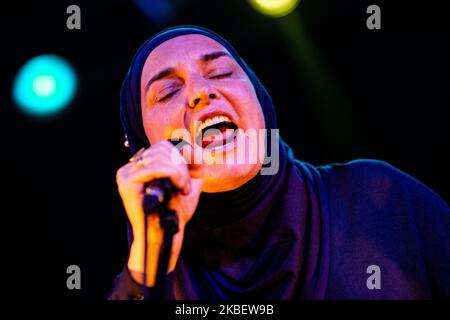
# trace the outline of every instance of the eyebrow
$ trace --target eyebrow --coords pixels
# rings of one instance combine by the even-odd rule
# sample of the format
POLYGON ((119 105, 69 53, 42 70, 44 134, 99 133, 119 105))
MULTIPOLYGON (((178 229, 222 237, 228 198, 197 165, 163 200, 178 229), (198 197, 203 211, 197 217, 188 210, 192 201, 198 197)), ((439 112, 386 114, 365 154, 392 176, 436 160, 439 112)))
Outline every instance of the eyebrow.
POLYGON ((231 57, 228 52, 222 51, 217 51, 215 52, 214 52, 202 55, 200 59, 203 62, 208 62, 212 60, 216 59, 220 57, 225 56, 231 57))
MULTIPOLYGON (((159 72, 148 81, 145 87, 145 91, 143 92, 147 92, 152 83, 156 81, 160 80, 170 75, 175 73, 175 69, 171 67, 169 67, 159 72)), ((216 59, 220 57, 225 56, 231 57, 230 54, 224 51, 218 51, 206 54, 205 54, 200 57, 200 61, 203 62, 208 62, 216 59)))
POLYGON ((174 73, 175 73, 175 69, 170 67, 161 71, 151 78, 147 83, 145 87, 145 91, 143 92, 147 92, 149 88, 152 83, 168 76, 174 73))

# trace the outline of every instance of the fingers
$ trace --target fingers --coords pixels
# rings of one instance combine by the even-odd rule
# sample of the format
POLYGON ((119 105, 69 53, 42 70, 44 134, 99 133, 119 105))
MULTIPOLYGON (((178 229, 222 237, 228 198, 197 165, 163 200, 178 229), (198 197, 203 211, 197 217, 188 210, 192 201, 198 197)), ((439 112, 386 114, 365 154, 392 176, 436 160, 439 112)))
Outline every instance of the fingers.
POLYGON ((140 161, 135 160, 126 164, 126 165, 119 169, 117 176, 117 182, 119 185, 119 189, 136 192, 137 184, 142 184, 155 179, 169 178, 173 185, 185 195, 189 194, 192 186, 189 178, 196 178, 198 179, 203 177, 202 152, 201 148, 195 148, 187 142, 176 147, 169 141, 161 141, 140 153, 138 157, 140 161))
MULTIPOLYGON (((202 148, 198 146, 193 146, 185 140, 175 146, 169 141, 163 141, 148 149, 144 153, 144 163, 148 163, 156 160, 159 158, 153 158, 154 153, 150 151, 153 147, 156 152, 157 150, 159 155, 170 156, 170 162, 176 165, 182 165, 180 164, 188 165, 189 172, 191 177, 196 178, 201 178, 203 175, 203 164, 202 160, 203 156, 202 152, 202 148)), ((167 161, 165 157, 160 160, 167 161)))
POLYGON ((175 187, 186 194, 190 192, 190 181, 189 172, 186 164, 186 160, 182 157, 179 151, 168 141, 163 141, 147 149, 140 153, 139 160, 135 159, 118 170, 117 177, 117 182, 121 190, 136 190, 136 183, 141 184, 148 182, 155 179, 165 178, 169 178, 175 187), (133 184, 134 188, 129 189, 133 184))
POLYGON ((136 182, 145 183, 151 181, 155 179, 165 178, 169 178, 170 180, 176 188, 182 191, 186 194, 190 192, 190 179, 188 170, 186 166, 176 166, 165 163, 159 162, 154 162, 140 168, 139 170, 136 170, 130 173, 128 179, 132 182, 136 182))

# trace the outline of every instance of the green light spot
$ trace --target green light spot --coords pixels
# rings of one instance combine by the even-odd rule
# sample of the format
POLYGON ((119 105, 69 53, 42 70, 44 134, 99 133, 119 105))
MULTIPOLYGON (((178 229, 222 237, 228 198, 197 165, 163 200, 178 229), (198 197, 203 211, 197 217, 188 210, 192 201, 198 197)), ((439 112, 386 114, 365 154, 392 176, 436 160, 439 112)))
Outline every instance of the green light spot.
POLYGON ((249 0, 250 4, 258 11, 265 15, 270 17, 277 18, 285 16, 292 12, 297 6, 301 0, 249 0))

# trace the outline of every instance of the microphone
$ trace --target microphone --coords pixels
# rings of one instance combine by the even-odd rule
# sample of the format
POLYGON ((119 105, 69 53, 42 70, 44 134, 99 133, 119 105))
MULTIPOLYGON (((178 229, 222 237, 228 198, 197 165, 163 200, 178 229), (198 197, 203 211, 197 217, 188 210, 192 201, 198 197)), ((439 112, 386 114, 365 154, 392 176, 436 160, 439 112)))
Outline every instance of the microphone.
MULTIPOLYGON (((154 293, 157 299, 163 299, 166 288, 166 275, 169 263, 174 234, 178 233, 178 217, 175 211, 168 208, 167 205, 174 193, 178 192, 178 189, 174 187, 169 178, 162 178, 153 180, 144 184, 143 208, 145 216, 155 213, 159 215, 160 220, 160 224, 163 229, 163 233, 164 237, 162 246, 159 255, 157 271, 154 289, 154 293)), ((143 288, 146 283, 147 259, 147 241, 145 241, 144 252, 144 275, 143 288)), ((180 139, 178 140, 168 140, 180 151, 186 141, 180 139)), ((145 217, 145 226, 144 239, 147 239, 147 220, 145 217)), ((145 300, 151 298, 144 295, 145 300)))
MULTIPOLYGON (((174 187, 170 179, 166 178, 152 180, 144 184, 144 192, 143 207, 145 215, 148 215, 166 207, 171 198, 174 193, 178 192, 178 189, 174 187)), ((182 139, 176 139, 172 140, 169 140, 172 144, 180 150, 187 142, 182 139)))
POLYGON ((144 187, 144 191, 143 208, 146 215, 157 212, 160 209, 167 205, 170 200, 172 196, 177 190, 173 185, 171 181, 167 177, 162 179, 156 179, 145 184, 144 187))

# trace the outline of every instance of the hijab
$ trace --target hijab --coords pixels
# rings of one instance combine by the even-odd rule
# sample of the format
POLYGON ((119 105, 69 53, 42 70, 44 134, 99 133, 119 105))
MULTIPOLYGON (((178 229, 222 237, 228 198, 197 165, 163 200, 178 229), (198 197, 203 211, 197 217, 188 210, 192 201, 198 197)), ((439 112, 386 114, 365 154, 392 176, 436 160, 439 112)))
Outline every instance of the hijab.
MULTIPOLYGON (((327 202, 319 196, 324 193, 319 171, 311 165, 295 160, 289 146, 279 137, 279 170, 270 176, 259 174, 239 188, 227 192, 211 193, 202 193, 193 217, 186 226, 183 247, 176 268, 170 276, 173 290, 172 294, 174 299, 238 299, 245 298, 290 299, 294 298, 323 299, 326 291, 329 265, 329 239, 327 202)), ((255 74, 227 41, 217 34, 205 28, 196 26, 176 26, 158 33, 146 41, 139 49, 133 59, 121 89, 120 118, 132 153, 150 145, 145 133, 142 121, 140 88, 142 69, 149 54, 161 43, 178 36, 192 34, 204 35, 220 43, 243 69, 253 85, 262 109, 267 129, 277 129, 275 107, 269 94, 255 74)), ((129 226, 129 245, 133 239, 129 226)))

